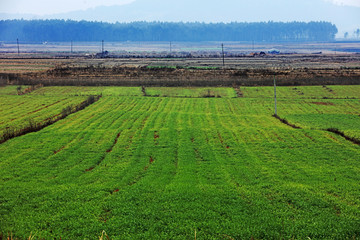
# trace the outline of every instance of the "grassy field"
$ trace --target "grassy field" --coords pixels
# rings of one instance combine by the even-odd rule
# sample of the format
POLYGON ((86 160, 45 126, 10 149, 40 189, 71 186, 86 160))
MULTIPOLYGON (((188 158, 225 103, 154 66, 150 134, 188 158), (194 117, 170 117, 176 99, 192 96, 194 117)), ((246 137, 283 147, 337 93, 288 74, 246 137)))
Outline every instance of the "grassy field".
MULTIPOLYGON (((290 87, 277 87, 278 98, 285 99, 360 99, 360 84, 355 86, 348 87, 340 86, 312 86, 290 87)), ((273 98, 274 88, 272 87, 241 87, 244 97, 251 98, 273 98)))
MULTIPOLYGON (((55 95, 51 94, 47 96, 39 94, 16 95, 17 91, 16 87, 12 86, 0 87, 0 103, 1 101, 0 110, 0 141, 3 134, 10 129, 15 130, 23 129, 27 127, 32 123, 42 123, 60 116, 64 108, 78 105, 87 98, 84 96, 73 96, 55 95)), ((38 89, 40 93, 42 90, 38 89)))
POLYGON ((146 95, 150 96, 165 97, 179 97, 192 98, 213 97, 232 98, 236 97, 236 94, 233 88, 207 88, 203 87, 193 88, 187 88, 165 87, 148 87, 150 88, 146 88, 146 95))
MULTIPOLYGON (((256 87, 239 88, 244 97, 239 97, 233 88, 146 88, 147 97, 143 95, 142 88, 106 87, 44 87, 24 96, 14 96, 9 89, 0 89, 2 118, 22 102, 30 106, 21 110, 26 113, 61 100, 64 104, 53 104, 53 113, 60 112, 63 106, 91 94, 103 94, 102 98, 85 109, 73 114, 39 131, 12 139, 0 145, 0 235, 23 239, 33 236, 37 239, 97 239, 104 230, 110 239, 337 239, 360 239, 360 147, 340 136, 325 129, 335 128, 359 138, 360 122, 360 92, 358 86, 312 87, 279 87, 278 115, 301 128, 296 130, 273 117, 272 88, 256 87), (210 91, 215 97, 204 97, 210 91)), ((10 117, 22 122, 21 113, 10 117)))

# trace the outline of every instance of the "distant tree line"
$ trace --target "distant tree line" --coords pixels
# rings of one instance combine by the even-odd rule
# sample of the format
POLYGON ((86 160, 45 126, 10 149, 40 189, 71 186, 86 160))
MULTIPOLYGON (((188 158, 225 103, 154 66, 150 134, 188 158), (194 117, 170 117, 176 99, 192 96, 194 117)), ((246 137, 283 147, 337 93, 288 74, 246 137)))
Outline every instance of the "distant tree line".
MULTIPOLYGON (((355 30, 353 34, 354 38, 358 38, 359 40, 360 36, 360 29, 359 28, 355 30)), ((349 32, 345 32, 344 34, 344 38, 347 39, 349 36, 349 32)))
POLYGON ((329 22, 272 22, 265 22, 249 23, 245 22, 219 23, 207 23, 193 22, 189 23, 177 22, 148 22, 114 23, 83 21, 61 20, 2 20, 0 23, 0 41, 16 41, 17 38, 23 41, 33 42, 50 41, 56 42, 73 41, 98 41, 102 40, 111 41, 296 41, 329 41, 334 40, 337 29, 335 25, 329 22))

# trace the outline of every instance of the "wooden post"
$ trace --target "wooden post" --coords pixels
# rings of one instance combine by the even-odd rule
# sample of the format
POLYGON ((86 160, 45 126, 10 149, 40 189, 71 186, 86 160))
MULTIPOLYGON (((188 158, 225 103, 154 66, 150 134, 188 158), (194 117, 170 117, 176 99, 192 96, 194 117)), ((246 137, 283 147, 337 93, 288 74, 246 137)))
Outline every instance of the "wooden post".
POLYGON ((277 116, 277 100, 276 85, 276 78, 274 74, 274 95, 275 109, 275 116, 277 116))
POLYGON ((20 55, 19 41, 18 37, 17 39, 17 43, 18 55, 20 55))
POLYGON ((223 67, 225 67, 225 57, 224 50, 224 46, 222 43, 221 47, 222 45, 222 53, 223 63, 223 67))

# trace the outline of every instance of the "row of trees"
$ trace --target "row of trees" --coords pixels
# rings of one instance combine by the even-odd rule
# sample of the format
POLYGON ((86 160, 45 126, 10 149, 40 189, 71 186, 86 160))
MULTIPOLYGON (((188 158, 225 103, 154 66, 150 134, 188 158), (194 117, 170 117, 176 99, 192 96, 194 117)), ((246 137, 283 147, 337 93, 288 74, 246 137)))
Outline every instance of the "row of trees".
POLYGON ((189 23, 177 22, 151 22, 113 23, 82 21, 62 20, 2 20, 0 23, 0 41, 13 41, 18 38, 24 41, 36 42, 39 41, 52 41, 56 42, 69 41, 98 41, 102 39, 109 41, 329 41, 333 40, 338 30, 335 25, 328 22, 275 22, 241 23, 237 22, 227 23, 201 23, 197 22, 189 23))

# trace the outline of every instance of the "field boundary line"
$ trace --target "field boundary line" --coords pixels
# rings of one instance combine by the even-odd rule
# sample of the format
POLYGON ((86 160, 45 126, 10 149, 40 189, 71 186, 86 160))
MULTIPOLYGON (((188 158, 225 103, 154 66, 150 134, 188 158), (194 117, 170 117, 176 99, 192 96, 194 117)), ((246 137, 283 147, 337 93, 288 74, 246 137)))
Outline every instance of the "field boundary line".
POLYGON ((337 135, 342 137, 348 141, 349 141, 355 144, 360 146, 360 140, 356 138, 347 136, 345 133, 336 128, 327 128, 329 129, 325 129, 325 131, 331 132, 337 135))
POLYGON ((295 129, 300 129, 302 128, 298 126, 289 122, 289 121, 283 118, 282 118, 279 116, 275 114, 273 115, 272 116, 282 122, 282 123, 287 125, 295 129))
POLYGON ((111 146, 106 150, 104 155, 102 156, 100 160, 98 160, 96 164, 94 165, 96 166, 91 166, 91 167, 85 170, 85 172, 89 172, 93 170, 94 168, 95 170, 95 167, 99 166, 105 158, 108 153, 111 153, 114 147, 118 141, 119 137, 120 138, 122 131, 118 133, 117 134, 111 146))
MULTIPOLYGON (((340 130, 336 128, 329 128, 325 129, 318 129, 321 130, 333 133, 344 138, 346 140, 352 142, 352 143, 360 146, 360 139, 359 139, 352 137, 348 136, 343 132, 340 130)), ((274 114, 273 117, 274 117, 279 120, 283 123, 295 129, 302 129, 302 128, 296 125, 289 122, 287 121, 289 120, 284 119, 279 116, 274 114)))
POLYGON ((17 95, 24 95, 29 94, 34 91, 40 88, 44 87, 45 86, 41 83, 36 85, 31 85, 31 86, 25 89, 23 90, 25 91, 20 90, 22 89, 21 85, 17 87, 17 95))

